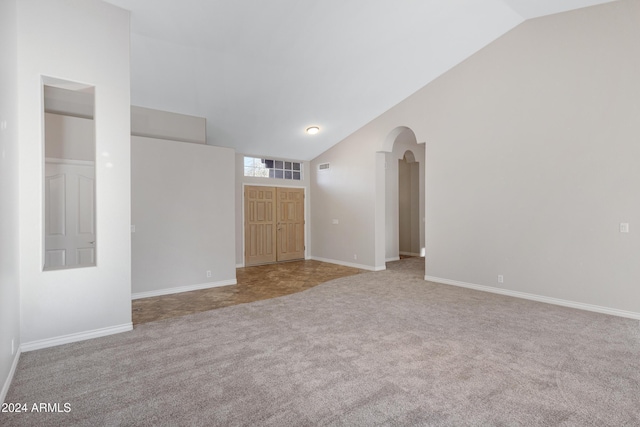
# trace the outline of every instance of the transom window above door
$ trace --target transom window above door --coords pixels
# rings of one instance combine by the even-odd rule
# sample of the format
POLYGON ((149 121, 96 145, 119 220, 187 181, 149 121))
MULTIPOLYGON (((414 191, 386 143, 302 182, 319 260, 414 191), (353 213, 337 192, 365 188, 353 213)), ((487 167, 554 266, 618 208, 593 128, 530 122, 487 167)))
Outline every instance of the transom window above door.
POLYGON ((292 180, 302 180, 302 163, 300 162, 272 159, 264 159, 245 156, 244 159, 244 176, 257 177, 292 180))

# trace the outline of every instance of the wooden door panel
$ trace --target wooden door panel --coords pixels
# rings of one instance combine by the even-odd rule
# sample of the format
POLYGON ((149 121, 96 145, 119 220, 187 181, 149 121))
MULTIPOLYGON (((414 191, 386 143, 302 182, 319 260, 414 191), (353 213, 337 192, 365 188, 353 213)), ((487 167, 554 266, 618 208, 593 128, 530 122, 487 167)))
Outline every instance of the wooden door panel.
POLYGON ((247 266, 267 263, 276 261, 276 204, 275 189, 272 187, 261 187, 245 186, 245 264, 247 266))
POLYGON ((273 238, 275 234, 275 227, 270 224, 251 224, 249 227, 249 245, 247 249, 247 254, 252 257, 261 256, 269 256, 273 254, 273 238))
POLYGON ((285 224, 281 226, 280 232, 281 230, 279 245, 280 252, 279 257, 279 261, 284 257, 294 256, 292 254, 302 252, 302 257, 304 257, 304 243, 303 226, 296 224, 285 224))
POLYGON ((277 192, 278 208, 277 212, 278 222, 278 243, 277 260, 284 261, 304 258, 304 189, 286 188, 277 188, 277 192))

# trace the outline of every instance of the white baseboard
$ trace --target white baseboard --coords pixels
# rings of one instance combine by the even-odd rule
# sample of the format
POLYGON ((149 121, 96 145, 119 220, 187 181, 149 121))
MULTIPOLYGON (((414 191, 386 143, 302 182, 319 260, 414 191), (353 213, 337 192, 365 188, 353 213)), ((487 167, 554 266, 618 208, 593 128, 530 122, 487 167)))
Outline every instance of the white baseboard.
POLYGON ((386 262, 390 262, 399 261, 400 259, 399 255, 398 257, 394 257, 388 258, 384 261, 386 262))
POLYGON ((0 403, 4 403, 10 386, 12 382, 18 363, 21 353, 20 346, 17 350, 12 363, 11 368, 2 388, 0 391, 0 403))
POLYGON ((201 284, 192 285, 163 289, 153 291, 134 293, 132 295, 132 300, 172 294, 192 291, 205 289, 223 286, 234 285, 238 284, 236 279, 229 279, 231 280, 226 280, 201 284))
POLYGON ((419 253, 405 252, 400 251, 399 254, 400 255, 408 256, 419 257, 424 256, 419 253))
POLYGON ((488 286, 469 283, 430 276, 424 276, 425 280, 438 283, 450 285, 493 293, 519 298, 567 307, 589 311, 632 319, 640 320, 640 313, 633 312, 611 308, 550 297, 516 291, 488 286))
POLYGON ((312 256, 310 259, 323 262, 351 267, 371 271, 379 271, 386 270, 386 266, 382 266, 374 267, 366 265, 330 259, 312 256))
POLYGON ((110 335, 130 331, 134 328, 131 322, 125 324, 88 331, 50 338, 23 343, 20 347, 21 352, 26 352, 71 343, 110 335))
POLYGON ((244 263, 239 263, 241 264, 236 264, 236 269, 239 268, 244 268, 244 263))

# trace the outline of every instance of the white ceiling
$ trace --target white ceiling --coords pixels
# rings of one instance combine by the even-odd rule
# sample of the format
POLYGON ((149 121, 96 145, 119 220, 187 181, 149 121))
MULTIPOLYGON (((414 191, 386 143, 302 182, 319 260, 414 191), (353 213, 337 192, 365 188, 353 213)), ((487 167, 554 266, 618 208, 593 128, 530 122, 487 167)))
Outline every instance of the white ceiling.
POLYGON ((180 0, 106 0, 131 12, 132 104, 141 106, 206 117, 208 144, 235 148, 239 153, 303 160, 312 159, 526 19, 606 2, 610 0, 180 0), (311 125, 321 126, 321 132, 314 136, 305 135, 304 129, 311 125))

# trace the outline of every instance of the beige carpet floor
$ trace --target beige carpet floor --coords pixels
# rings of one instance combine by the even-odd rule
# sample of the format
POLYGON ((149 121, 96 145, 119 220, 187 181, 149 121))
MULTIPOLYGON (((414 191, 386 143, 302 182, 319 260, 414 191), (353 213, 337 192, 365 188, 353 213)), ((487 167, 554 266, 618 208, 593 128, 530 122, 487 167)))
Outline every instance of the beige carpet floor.
POLYGON ((640 322, 631 320, 426 282, 423 278, 423 259, 409 259, 390 264, 388 270, 338 279, 297 294, 140 325, 131 332, 23 354, 6 402, 70 404, 70 413, 0 413, 0 426, 34 426, 173 425, 177 426, 240 425, 292 426, 310 425, 559 426, 640 426, 640 322))

